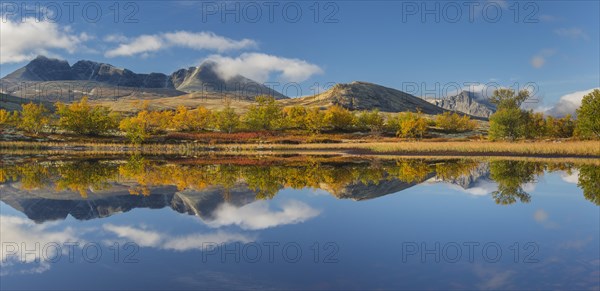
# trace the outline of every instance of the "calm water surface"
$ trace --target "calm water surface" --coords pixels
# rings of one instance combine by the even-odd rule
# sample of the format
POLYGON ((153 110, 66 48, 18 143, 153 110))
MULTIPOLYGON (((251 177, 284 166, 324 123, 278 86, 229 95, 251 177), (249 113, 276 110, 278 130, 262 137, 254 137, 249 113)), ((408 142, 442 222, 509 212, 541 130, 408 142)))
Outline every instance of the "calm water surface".
POLYGON ((514 160, 349 160, 342 158, 293 158, 170 159, 166 161, 148 157, 134 157, 79 160, 3 157, 0 171, 1 289, 14 289, 367 289, 600 289, 600 168, 598 161, 557 162, 514 160))

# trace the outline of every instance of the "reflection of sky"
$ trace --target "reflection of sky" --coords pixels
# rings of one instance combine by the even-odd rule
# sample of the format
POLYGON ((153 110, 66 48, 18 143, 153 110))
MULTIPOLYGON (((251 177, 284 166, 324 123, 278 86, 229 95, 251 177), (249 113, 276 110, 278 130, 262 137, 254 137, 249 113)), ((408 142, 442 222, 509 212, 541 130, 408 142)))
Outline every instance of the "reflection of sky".
POLYGON ((211 221, 203 222, 195 217, 178 213, 170 209, 139 209, 105 218, 86 221, 67 220, 37 225, 27 220, 21 213, 0 202, 2 242, 69 241, 110 243, 133 241, 141 246, 137 264, 114 263, 111 254, 107 253, 99 263, 87 263, 76 257, 77 264, 65 262, 40 264, 11 262, 2 264, 2 289, 56 287, 84 289, 102 289, 116 286, 120 289, 135 288, 163 289, 168 288, 316 288, 323 289, 400 288, 513 289, 548 288, 557 289, 587 289, 599 286, 600 262, 599 244, 600 208, 586 200, 571 176, 563 173, 551 173, 540 179, 538 184, 527 186, 532 198, 529 204, 517 203, 506 206, 496 205, 490 195, 482 192, 472 193, 446 184, 420 185, 392 195, 366 201, 339 200, 329 195, 316 195, 312 190, 282 190, 273 200, 253 202, 239 208, 226 204, 218 208, 211 221), (257 263, 222 261, 218 255, 203 262, 200 250, 202 242, 233 243, 296 242, 302 247, 303 255, 299 263, 286 263, 277 255, 273 264, 263 260, 257 263), (430 256, 426 264, 421 263, 419 256, 402 263, 402 245, 407 242, 424 243, 431 248, 435 243, 496 242, 503 248, 503 256, 498 263, 487 263, 479 254, 471 264, 465 258, 457 263, 433 263, 430 256), (316 242, 323 248, 324 243, 333 242, 339 246, 338 263, 322 264, 325 253, 321 250, 318 264, 310 247, 316 242), (538 263, 525 264, 521 261, 529 252, 522 249, 528 241, 539 245, 538 263), (508 247, 519 242, 519 263, 513 263, 514 256, 508 247))

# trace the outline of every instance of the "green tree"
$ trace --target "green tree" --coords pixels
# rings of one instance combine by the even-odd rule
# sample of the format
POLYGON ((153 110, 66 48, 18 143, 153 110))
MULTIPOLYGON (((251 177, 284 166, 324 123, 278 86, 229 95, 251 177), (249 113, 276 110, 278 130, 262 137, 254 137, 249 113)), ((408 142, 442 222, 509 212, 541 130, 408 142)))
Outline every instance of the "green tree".
POLYGON ((527 129, 529 124, 528 120, 529 114, 526 112, 518 108, 501 108, 490 117, 489 139, 494 140, 507 139, 513 141, 527 134, 527 129))
POLYGON ((585 198, 595 204, 600 206, 600 167, 593 165, 584 165, 579 168, 579 177, 578 186, 583 189, 584 195, 585 198))
POLYGON ((229 103, 227 103, 224 109, 216 113, 215 122, 215 127, 219 130, 224 132, 231 133, 238 129, 240 125, 240 116, 235 112, 233 108, 230 107, 229 103))
POLYGON ((527 130, 531 123, 530 120, 531 114, 519 108, 525 100, 526 101, 529 96, 529 92, 526 90, 522 90, 517 95, 513 89, 499 89, 494 91, 491 101, 493 103, 497 106, 498 111, 490 117, 490 125, 489 136, 491 140, 505 139, 512 140, 529 135, 533 134, 527 130))
POLYGON ((526 90, 522 90, 517 94, 515 96, 515 91, 511 89, 502 88, 494 91, 493 95, 489 101, 496 105, 498 109, 509 108, 520 108, 523 103, 529 98, 529 92, 526 90))
POLYGON ((600 90, 597 89, 583 97, 581 106, 577 111, 577 118, 578 118, 576 130, 578 136, 585 138, 600 138, 600 90))
POLYGON ((44 127, 50 124, 51 120, 48 109, 41 104, 28 103, 28 104, 22 105, 22 110, 20 114, 19 119, 17 126, 24 131, 36 134, 39 134, 44 127))
POLYGON ((250 106, 247 113, 245 114, 244 119, 249 129, 254 130, 271 130, 276 129, 280 127, 282 122, 282 110, 273 97, 265 96, 259 96, 255 99, 258 104, 250 106))
POLYGON ((490 164, 490 178, 498 184, 498 190, 493 192, 492 196, 495 200, 497 204, 506 205, 512 204, 519 200, 523 203, 527 203, 530 202, 531 197, 523 188, 524 184, 534 182, 537 174, 543 173, 543 170, 536 164, 531 162, 517 161, 492 161, 490 164))
POLYGON ((333 130, 344 131, 351 129, 355 122, 355 118, 354 114, 350 111, 338 105, 335 105, 328 108, 325 112, 325 121, 328 126, 332 127, 333 130))
POLYGON ((364 129, 368 129, 372 133, 377 133, 375 134, 381 133, 384 128, 385 122, 384 117, 377 109, 370 111, 364 111, 359 114, 357 121, 358 127, 364 129))
POLYGON ((58 124, 59 128, 79 134, 86 135, 101 135, 118 128, 118 115, 115 113, 111 113, 108 108, 99 106, 91 106, 87 101, 87 97, 84 97, 78 102, 67 105, 60 103, 56 104, 57 111, 56 111, 59 117, 58 124))

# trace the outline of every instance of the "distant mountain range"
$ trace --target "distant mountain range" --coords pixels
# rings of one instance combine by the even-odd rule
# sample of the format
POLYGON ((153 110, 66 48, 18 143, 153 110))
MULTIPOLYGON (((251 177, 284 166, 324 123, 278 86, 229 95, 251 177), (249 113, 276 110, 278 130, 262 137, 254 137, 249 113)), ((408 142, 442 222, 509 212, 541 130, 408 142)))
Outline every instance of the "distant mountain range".
POLYGON ((127 96, 129 92, 144 93, 141 97, 163 97, 178 96, 194 92, 215 92, 234 93, 242 97, 250 99, 258 95, 270 95, 278 99, 288 98, 282 94, 259 83, 239 75, 228 79, 223 79, 217 74, 214 63, 206 62, 197 67, 193 67, 178 70, 170 75, 159 73, 139 74, 127 69, 119 68, 109 64, 85 60, 78 61, 71 66, 67 61, 39 56, 25 66, 9 74, 0 80, 0 84, 5 94, 27 98, 34 98, 42 91, 48 95, 58 95, 75 99, 81 95, 100 95, 97 97, 120 97, 127 96), (87 88, 96 90, 96 92, 87 92, 87 88), (107 93, 97 93, 103 90, 107 93))
POLYGON ((461 112, 475 117, 488 118, 496 110, 490 103, 473 93, 464 91, 455 96, 439 100, 426 100, 398 90, 371 83, 358 81, 347 84, 337 84, 325 92, 312 96, 297 98, 290 98, 274 90, 241 75, 226 79, 220 77, 215 62, 205 62, 196 67, 191 67, 178 70, 169 75, 161 73, 138 74, 130 70, 103 63, 86 60, 82 60, 70 65, 67 61, 39 56, 23 67, 0 79, 0 91, 3 95, 0 99, 0 107, 14 110, 20 107, 18 103, 23 103, 29 100, 43 100, 49 102, 77 100, 86 95, 92 99, 107 99, 118 100, 126 97, 130 100, 145 99, 152 99, 160 104, 183 103, 187 106, 204 106, 208 99, 234 98, 250 102, 258 95, 273 95, 284 106, 296 105, 325 107, 339 105, 351 110, 368 110, 377 109, 384 112, 415 112, 419 110, 426 114, 438 114, 448 111, 461 112))
POLYGON ((429 102, 439 107, 452 111, 460 112, 477 117, 488 118, 496 111, 495 105, 483 97, 478 95, 475 93, 467 91, 463 91, 456 95, 441 99, 428 99, 429 102))

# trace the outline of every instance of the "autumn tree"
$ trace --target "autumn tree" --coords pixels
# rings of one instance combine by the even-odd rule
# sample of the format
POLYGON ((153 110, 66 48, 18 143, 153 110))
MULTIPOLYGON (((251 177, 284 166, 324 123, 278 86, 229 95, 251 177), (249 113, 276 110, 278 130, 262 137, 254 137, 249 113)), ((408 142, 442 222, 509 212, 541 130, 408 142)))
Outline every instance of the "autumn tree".
POLYGON ((342 107, 338 105, 330 106, 324 113, 325 123, 329 126, 334 130, 338 130, 345 131, 351 129, 355 121, 355 117, 353 113, 347 109, 342 107))
POLYGON ((442 114, 436 115, 435 118, 435 125, 443 130, 443 131, 451 133, 456 133, 470 131, 474 130, 478 124, 475 121, 471 120, 469 116, 465 115, 461 116, 458 114, 447 111, 442 114))
POLYGON ((407 112, 401 113, 396 117, 398 120, 394 123, 397 124, 396 135, 401 137, 408 138, 422 138, 426 133, 428 129, 428 123, 426 118, 422 116, 420 112, 415 113, 411 112, 407 112))
POLYGON ((169 126, 174 115, 172 111, 153 111, 141 110, 137 115, 122 119, 119 125, 119 129, 123 131, 128 139, 133 143, 139 144, 151 136, 151 135, 166 131, 169 126))
POLYGON ((285 120, 285 124, 287 128, 298 129, 305 129, 305 120, 307 113, 306 108, 302 106, 293 106, 284 108, 283 112, 285 120))
POLYGON ((41 104, 30 103, 28 104, 22 105, 22 110, 20 114, 18 122, 17 127, 25 131, 30 132, 35 134, 39 134, 44 127, 50 124, 51 120, 48 109, 41 104))
POLYGON ((0 109, 0 129, 9 125, 11 120, 11 113, 8 111, 4 109, 0 109))
MULTIPOLYGON (((545 130, 546 136, 556 138, 567 138, 572 137, 575 129, 575 122, 572 118, 570 114, 562 118, 555 118, 549 115, 546 119, 546 128, 545 130)), ((536 129, 532 129, 533 132, 536 129)))
POLYGON ((249 129, 254 130, 272 130, 280 127, 282 119, 282 110, 273 97, 265 96, 259 96, 255 98, 257 104, 250 106, 247 112, 244 117, 246 123, 249 129))
POLYGON ((213 122, 214 116, 212 112, 204 107, 201 106, 196 109, 191 111, 183 106, 179 106, 176 111, 172 119, 172 125, 176 130, 187 131, 194 131, 196 132, 204 130, 208 130, 213 122))
POLYGON ((91 106, 88 102, 86 96, 78 102, 67 105, 60 103, 56 103, 56 112, 59 116, 58 123, 59 128, 79 134, 86 135, 97 135, 104 134, 110 131, 118 128, 118 115, 115 113, 111 113, 108 108, 99 106, 91 106))
POLYGON ((600 90, 597 89, 592 92, 584 96, 582 100, 582 104, 577 111, 577 117, 578 119, 576 131, 578 136, 585 138, 600 138, 600 90))
POLYGON ((321 132, 325 125, 325 114, 318 109, 320 108, 314 107, 309 109, 308 108, 305 118, 304 122, 304 126, 309 132, 317 134, 321 132))

